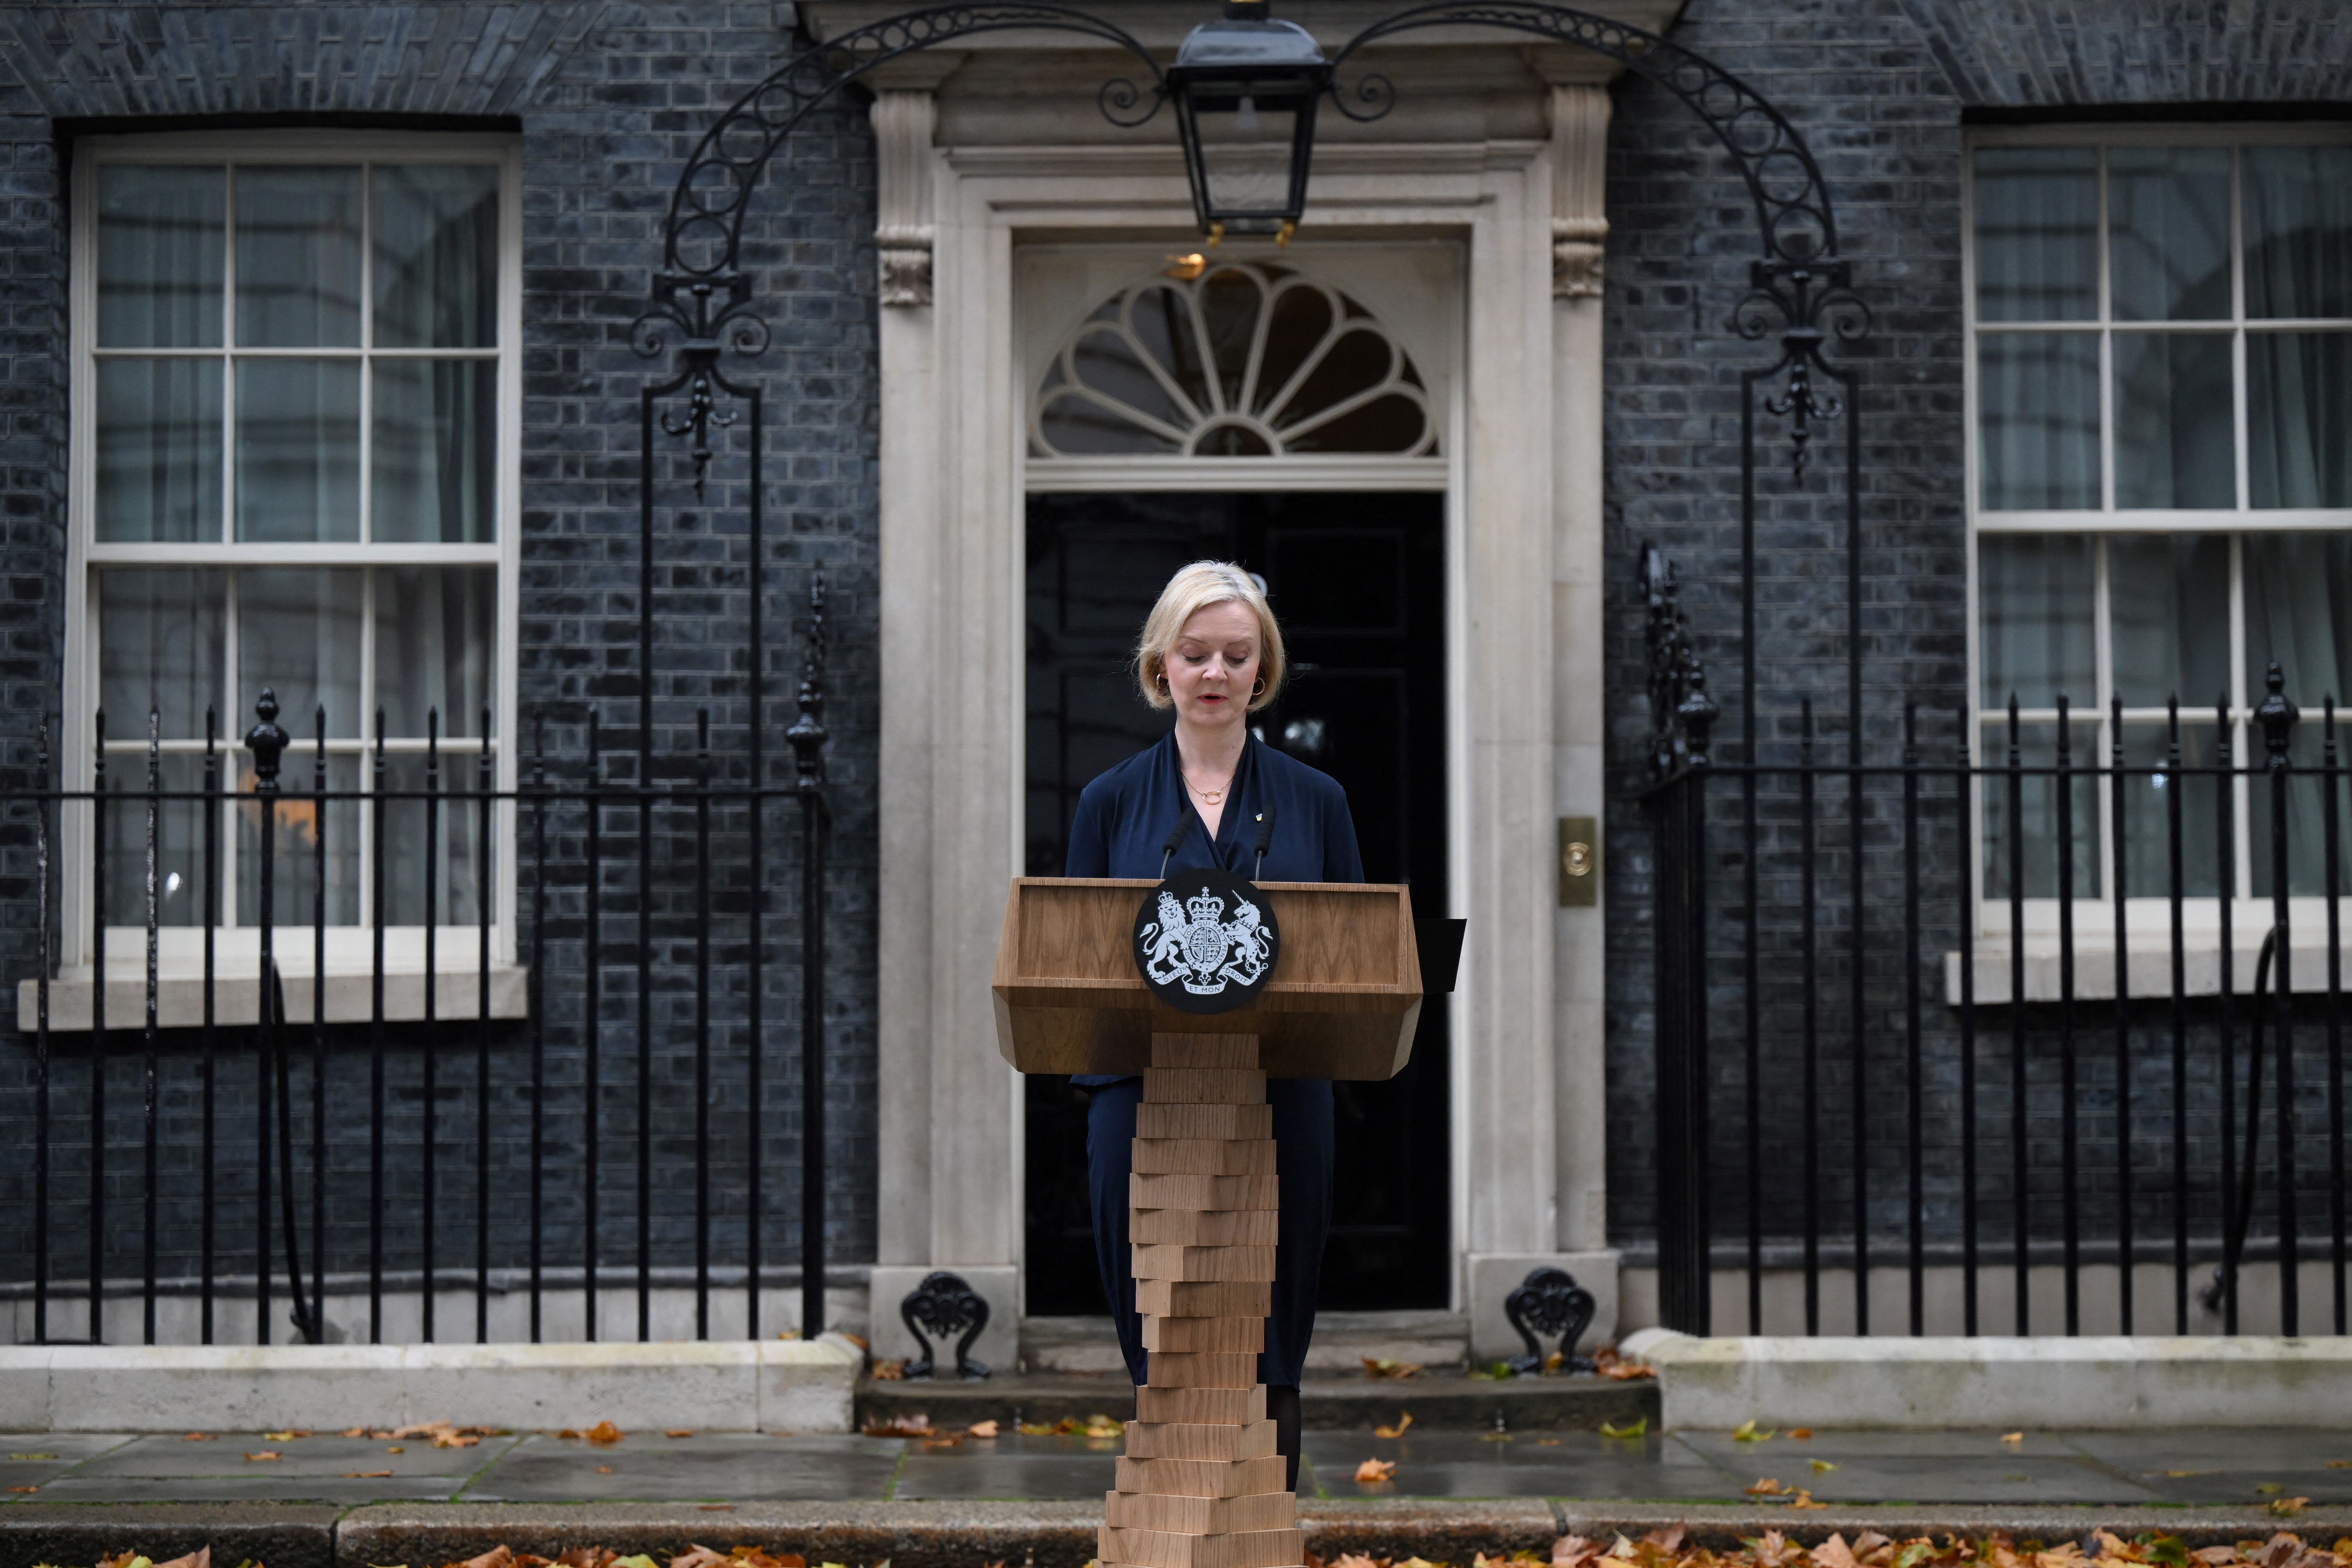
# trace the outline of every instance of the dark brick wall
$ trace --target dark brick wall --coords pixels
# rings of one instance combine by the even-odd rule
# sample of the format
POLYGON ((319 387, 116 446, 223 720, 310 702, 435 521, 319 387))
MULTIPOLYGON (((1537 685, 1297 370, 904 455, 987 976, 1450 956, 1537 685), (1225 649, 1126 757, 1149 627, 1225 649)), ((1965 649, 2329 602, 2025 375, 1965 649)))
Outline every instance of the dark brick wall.
MULTIPOLYGON (((0 730, 12 783, 29 776, 29 735, 57 701, 66 437, 64 142, 58 121, 102 126, 512 125, 522 143, 524 330, 519 732, 543 730, 553 780, 579 784, 591 710, 601 719, 608 781, 638 773, 638 386, 672 368, 633 353, 629 325, 646 308, 672 181, 717 112, 802 45, 789 4, 0 5, 0 278, 7 310, 0 370, 7 583, 0 730)), ((788 144, 753 203, 743 253, 774 340, 764 356, 729 368, 764 394, 765 624, 761 647, 749 647, 748 417, 724 435, 706 501, 665 457, 655 581, 655 778, 691 778, 698 710, 709 710, 716 777, 746 778, 752 658, 768 671, 768 780, 791 779, 787 743, 810 571, 822 567, 831 585, 828 1244, 836 1261, 871 1258, 874 1233, 875 328, 872 144, 861 98, 820 110, 788 144)), ((714 1211, 741 1215, 747 1124, 758 1122, 767 1160, 765 1258, 789 1263, 798 1247, 798 965, 771 963, 762 982, 768 1079, 758 1105, 744 1099, 744 836, 740 809, 717 812, 712 895, 695 883, 690 812, 661 813, 653 858, 654 1259, 666 1266, 692 1261, 695 933, 708 921, 714 935, 714 1117, 709 1137, 714 1211)), ((578 1258, 584 1102, 581 816, 555 814, 545 980, 546 1124, 553 1167, 541 1209, 551 1262, 578 1258)), ((635 811, 608 813, 605 942, 601 1248, 606 1263, 635 1258, 635 811)), ((510 1026, 493 1032, 493 1267, 524 1261, 531 1036, 510 1026)), ((450 1264, 473 1258, 475 1034, 467 1026, 443 1029, 432 1156, 449 1203, 436 1251, 450 1264)), ((367 1217, 364 1031, 331 1041, 331 1268, 362 1266, 367 1217)), ((110 1079, 110 1273, 137 1271, 139 1086, 136 1038, 116 1036, 110 1079)), ((176 1200, 192 1187, 199 1100, 194 1041, 167 1038, 160 1072, 164 1169, 176 1200)), ((417 1031, 395 1030, 386 1076, 392 1188, 413 1192, 424 1129, 417 1031)), ((797 818, 788 803, 768 812, 769 952, 796 952, 797 818)), ((0 853, 0 931, 9 983, 31 972, 31 865, 21 831, 0 853)), ((80 1273, 88 1149, 56 1150, 58 1273, 80 1273)), ((253 1131, 252 1077, 241 1041, 224 1041, 218 1137, 244 1168, 253 1131)), ((0 1046, 0 1140, 29 1147, 31 1052, 13 1029, 0 1046)), ((0 1278, 24 1277, 30 1182, 21 1163, 0 1181, 0 1278)), ((61 1042, 54 1086, 60 1129, 78 1128, 88 1104, 87 1042, 61 1042)), ((223 1208, 224 1268, 249 1270, 250 1199, 223 1208)), ((190 1213, 166 1203, 164 1274, 189 1267, 190 1213)), ((415 1266, 415 1208, 388 1211, 390 1268, 415 1266)), ((740 1217, 727 1218, 714 1260, 740 1259, 740 1217)))
MULTIPOLYGON (((2339 8, 2309 3, 2248 9, 2034 0, 1788 0, 1767 8, 1692 0, 1674 37, 1754 84, 1794 121, 1821 162, 1874 331, 1847 355, 1863 376, 1863 745, 1871 763, 1898 760, 1905 700, 1919 702, 1926 757, 1948 762, 1965 676, 1959 169, 1964 119, 2142 118, 2338 111, 2352 94, 2352 40, 2339 8)), ((1747 195, 1705 125, 1655 87, 1633 79, 1618 88, 1610 176, 1607 418, 1612 784, 1609 1043, 1612 1236, 1640 1249, 1655 1233, 1650 833, 1639 804, 1647 727, 1638 550, 1652 540, 1675 559, 1722 715, 1717 757, 1739 760, 1738 374, 1775 356, 1726 330, 1758 244, 1747 195)), ((1827 1229, 1851 1234, 1854 1169, 1865 1173, 1873 1230, 1898 1235, 1907 1224, 1909 1081, 1899 785, 1878 780, 1865 790, 1862 1012, 1853 1011, 1852 838, 1842 781, 1822 784, 1814 906, 1821 958, 1818 1156, 1827 1229)), ((1844 536, 1837 441, 1827 442, 1801 483, 1789 478, 1785 426, 1759 414, 1758 733, 1766 763, 1795 760, 1801 700, 1817 700, 1820 760, 1844 761, 1848 752, 1844 536)), ((1792 977, 1804 931, 1794 783, 1767 780, 1759 800, 1764 1230, 1781 1237, 1799 1229, 1804 1152, 1803 995, 1792 977)), ((2144 1216, 2170 1214, 2147 1173, 2168 1168, 2171 1109, 2168 1028, 2140 1014, 2128 1093, 2117 1097, 2108 1004, 2090 1004, 2081 1021, 2074 1136, 2088 1235, 2113 1234, 2119 1109, 2131 1129, 2144 1216)), ((1748 1205, 1741 932, 1745 862, 1732 834, 1742 806, 1735 783, 1711 790, 1709 988, 1717 1232, 1744 1235, 1748 1205)), ((1937 964, 1922 975, 1923 1219, 1931 1242, 1960 1228, 1960 1046, 1937 964)), ((2035 1236, 2055 1236, 2066 1128, 2056 1009, 2029 1009, 2025 1045, 2035 1236)), ((2006 1235, 2009 1021, 1991 1014, 1977 1055, 1986 1236, 2006 1235)), ((1948 785, 1927 785, 1919 950, 1933 961, 1958 931, 1948 785)), ((2216 1176, 2214 1038, 2201 1021, 2193 1040, 2191 1173, 2209 1190, 2216 1176)), ((2306 1027, 2300 1081, 2319 1083, 2324 1048, 2306 1027)), ((2325 1104, 2306 1092, 2297 1114, 2316 1133, 2325 1104)), ((2196 1229, 2210 1234, 2214 1208, 2198 1205, 2196 1229)))

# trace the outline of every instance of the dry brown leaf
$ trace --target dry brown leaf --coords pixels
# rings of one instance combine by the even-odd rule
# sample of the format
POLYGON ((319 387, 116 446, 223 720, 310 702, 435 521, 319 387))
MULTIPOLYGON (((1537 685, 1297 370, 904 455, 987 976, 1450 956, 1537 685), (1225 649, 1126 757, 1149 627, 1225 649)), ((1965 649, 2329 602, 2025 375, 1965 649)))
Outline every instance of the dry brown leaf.
POLYGON ((870 1350, 870 1342, 863 1337, 854 1333, 844 1332, 841 1337, 856 1346, 861 1351, 870 1350))
POLYGON ((679 1428, 665 1430, 665 1436, 673 1439, 690 1438, 696 1435, 695 1430, 691 1429, 679 1428))
POLYGON ((571 1549, 560 1554, 555 1561, 557 1568, 606 1568, 617 1559, 618 1554, 614 1549, 604 1547, 583 1547, 571 1549))
POLYGON ((2312 1501, 2308 1496, 2299 1497, 2282 1497, 2272 1500, 2268 1505, 2269 1511, 2275 1515, 2284 1517, 2299 1513, 2312 1501))
POLYGON ((1397 1467, 1395 1462, 1374 1458, 1365 1459, 1355 1471, 1355 1479, 1360 1484, 1375 1484, 1389 1481, 1393 1478, 1397 1467))
POLYGON ((1772 1496, 1784 1494, 1786 1489, 1777 1478, 1761 1478, 1755 1483, 1742 1489, 1749 1496, 1772 1496))
POLYGON ((1813 1500, 1807 1490, 1801 1489, 1796 1491, 1790 1503, 1790 1508, 1801 1510, 1817 1510, 1825 1509, 1828 1505, 1813 1500))
POLYGON ((212 1435, 199 1431, 193 1431, 184 1435, 183 1441, 198 1442, 215 1440, 212 1435))
POLYGON ((2219 1567, 2236 1561, 2239 1555, 2235 1547, 2224 1545, 2196 1549, 2187 1554, 2193 1559, 2219 1567))
MULTIPOLYGON (((555 1435, 559 1439, 576 1440, 583 1436, 583 1433, 578 1430, 567 1427, 558 1431, 555 1435)), ((564 1564, 564 1559, 557 1559, 559 1564, 563 1564, 563 1568, 579 1568, 579 1565, 564 1564)))
POLYGON ((364 1426, 341 1430, 336 1435, 347 1438, 354 1438, 364 1437, 369 1435, 368 1430, 364 1426))
POLYGON ((1780 1568, 1783 1563, 1807 1556, 1802 1548, 1788 1542, 1781 1531, 1776 1529, 1769 1529, 1755 1542, 1754 1553, 1759 1568, 1780 1568))
POLYGON ((19 1494, 31 1494, 38 1491, 37 1486, 30 1485, 21 1485, 9 1487, 10 1492, 19 1494))
POLYGON ((342 1479, 384 1479, 394 1477, 394 1471, 388 1469, 380 1470, 341 1472, 342 1479))
POLYGON ((155 1564, 153 1568, 210 1568, 209 1545, 199 1548, 194 1552, 162 1563, 155 1564))
POLYGON ((1559 1537, 1553 1544, 1551 1561, 1555 1568, 1581 1568, 1584 1563, 1601 1554, 1600 1543, 1580 1535, 1569 1534, 1559 1537))
POLYGON ((1810 1427, 1792 1427, 1788 1434, 1791 1438, 1799 1440, 1810 1440, 1814 1434, 1810 1427))
POLYGON ((465 1561, 458 1568, 512 1568, 513 1553, 506 1544, 500 1543, 488 1552, 465 1561))
POLYGON ((1685 1526, 1678 1524, 1651 1531, 1642 1538, 1642 1544, 1654 1547, 1664 1552, 1674 1552, 1679 1549, 1685 1535, 1685 1526))
POLYGON ((599 1422, 585 1433, 586 1439, 593 1444, 608 1446, 624 1441, 625 1435, 611 1420, 606 1419, 599 1422))
POLYGON ((243 1456, 247 1462, 278 1461, 283 1458, 279 1451, 266 1449, 256 1452, 245 1452, 243 1456))
POLYGON ((1410 1412, 1401 1412, 1397 1422, 1392 1425, 1376 1425, 1374 1428, 1375 1436, 1384 1439, 1393 1439, 1402 1436, 1414 1421, 1410 1412))
POLYGON ((613 1468, 609 1466, 598 1466, 596 1468, 596 1473, 601 1474, 609 1474, 613 1473, 613 1468))
POLYGON ((670 1559, 670 1568, 730 1568, 733 1561, 731 1557, 698 1543, 690 1543, 688 1552, 670 1559))
POLYGON ((1828 1539, 1810 1552, 1811 1561, 1820 1568, 1858 1568, 1857 1559, 1842 1534, 1833 1532, 1828 1539))
POLYGON ((1000 1423, 992 1418, 971 1424, 967 1429, 970 1436, 982 1439, 994 1439, 1000 1435, 1000 1423))
POLYGON ((903 1359, 884 1358, 872 1361, 869 1375, 876 1381, 897 1382, 905 1380, 905 1363, 903 1359))
POLYGON ((1421 1364, 1388 1358, 1360 1357, 1368 1377, 1376 1380, 1400 1380, 1412 1378, 1423 1371, 1421 1364))
POLYGON ((2005 1444, 2021 1444, 2026 1434, 2021 1430, 2002 1434, 1999 1440, 2005 1444))

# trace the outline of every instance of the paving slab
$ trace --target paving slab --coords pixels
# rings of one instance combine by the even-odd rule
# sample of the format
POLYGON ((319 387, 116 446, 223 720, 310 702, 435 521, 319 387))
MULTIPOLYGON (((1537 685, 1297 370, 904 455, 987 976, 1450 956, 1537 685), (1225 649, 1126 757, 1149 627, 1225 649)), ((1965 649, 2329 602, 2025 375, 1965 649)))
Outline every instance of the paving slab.
MULTIPOLYGON (((1396 1421, 1401 1412, 1411 1411, 1421 1426, 1444 1426, 1468 1431, 1492 1430, 1499 1420, 1509 1429, 1594 1429, 1603 1422, 1621 1424, 1646 1416, 1657 1426, 1660 1396, 1655 1382, 1607 1380, 1590 1375, 1490 1379, 1471 1377, 1459 1371, 1433 1371, 1400 1380, 1362 1377, 1309 1377, 1301 1389, 1302 1425, 1308 1429, 1362 1429, 1396 1421)), ((957 1431, 982 1420, 1045 1422, 1103 1414, 1121 1422, 1134 1415, 1133 1388, 1124 1374, 998 1373, 987 1380, 864 1381, 857 1386, 856 1407, 860 1425, 920 1413, 941 1427, 957 1431)))
POLYGON ((1012 1434, 994 1439, 967 1439, 952 1447, 910 1443, 890 1495, 894 1500, 969 1499, 1091 1500, 1098 1503, 1116 1482, 1116 1460, 1123 1447, 1121 1439, 1012 1434))
POLYGON ((1743 1441, 1723 1433, 1679 1432, 1675 1437, 1738 1476, 1741 1489, 1769 1478, 1823 1502, 2080 1504, 2145 1505, 2164 1496, 2053 1434, 2027 1433, 2012 1444, 1994 1431, 1828 1431, 1800 1440, 1782 1432, 1762 1441, 1743 1441))
POLYGON ((885 1500, 906 1445, 899 1440, 842 1435, 764 1436, 754 1434, 709 1434, 687 1438, 634 1437, 607 1447, 532 1434, 463 1489, 466 1501, 689 1501, 698 1502, 885 1500))
POLYGON ((1311 1431, 1301 1445, 1324 1498, 1493 1498, 1597 1495, 1643 1498, 1706 1498, 1738 1501, 1744 1481, 1670 1437, 1608 1439, 1593 1432, 1499 1434, 1427 1432, 1416 1428, 1396 1437, 1311 1431), (1388 1481, 1364 1483, 1354 1479, 1361 1463, 1370 1458, 1395 1463, 1397 1471, 1388 1481))
POLYGON ((2065 1442, 2115 1471, 2128 1476, 2157 1497, 2181 1502, 2262 1505, 2273 1497, 2305 1497, 2315 1503, 2352 1504, 2352 1431, 2212 1429, 2168 1432, 2071 1432, 2059 1435, 2065 1442))
POLYGON ((229 1433, 203 1443, 190 1443, 181 1436, 153 1436, 136 1437, 76 1466, 75 1479, 129 1478, 165 1480, 203 1478, 268 1479, 341 1477, 351 1472, 389 1471, 394 1479, 436 1478, 458 1481, 492 1465, 521 1439, 514 1436, 482 1437, 473 1446, 436 1448, 429 1439, 383 1440, 328 1436, 277 1440, 257 1433, 229 1433), (257 1461, 247 1455, 275 1452, 278 1458, 257 1461))

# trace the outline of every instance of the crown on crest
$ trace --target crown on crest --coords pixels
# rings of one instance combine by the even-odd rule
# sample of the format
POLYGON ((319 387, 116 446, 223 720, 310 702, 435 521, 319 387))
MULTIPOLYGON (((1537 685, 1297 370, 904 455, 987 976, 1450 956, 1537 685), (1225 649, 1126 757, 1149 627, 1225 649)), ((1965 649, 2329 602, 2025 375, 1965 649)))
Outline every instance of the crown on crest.
POLYGON ((1213 922, 1223 914, 1223 900, 1204 888, 1201 892, 1193 896, 1187 903, 1188 915, 1192 923, 1213 922))

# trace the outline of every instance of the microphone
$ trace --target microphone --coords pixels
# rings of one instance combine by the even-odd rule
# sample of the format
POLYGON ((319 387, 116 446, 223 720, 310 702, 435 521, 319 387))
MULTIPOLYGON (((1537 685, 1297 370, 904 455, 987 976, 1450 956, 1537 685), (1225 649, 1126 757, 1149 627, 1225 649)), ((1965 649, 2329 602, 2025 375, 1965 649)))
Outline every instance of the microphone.
POLYGON ((1180 847, 1188 834, 1192 819, 1192 815, 1188 809, 1181 818, 1163 846, 1163 858, 1160 875, 1161 880, 1165 880, 1168 863, 1175 849, 1180 847))
POLYGON ((1276 808, 1270 803, 1260 816, 1255 846, 1255 858, 1252 880, 1255 881, 1262 876, 1263 861, 1269 847, 1275 825, 1276 808))

